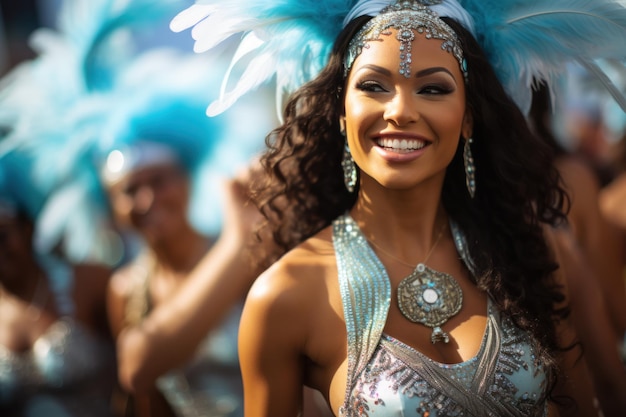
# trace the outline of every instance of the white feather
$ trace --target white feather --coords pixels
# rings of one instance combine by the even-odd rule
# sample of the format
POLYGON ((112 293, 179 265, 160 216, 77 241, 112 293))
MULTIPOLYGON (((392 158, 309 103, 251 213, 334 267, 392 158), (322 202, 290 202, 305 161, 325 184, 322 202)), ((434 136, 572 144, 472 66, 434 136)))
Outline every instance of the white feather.
POLYGON ((203 4, 195 4, 182 11, 175 16, 170 23, 170 29, 175 32, 180 32, 189 28, 197 24, 215 11, 215 7, 213 5, 203 4))
POLYGON ((237 83, 233 90, 222 95, 218 101, 211 103, 207 109, 207 115, 212 116, 216 116, 230 107, 244 94, 249 91, 253 91, 275 74, 277 62, 276 57, 272 52, 264 52, 259 54, 252 59, 237 83))

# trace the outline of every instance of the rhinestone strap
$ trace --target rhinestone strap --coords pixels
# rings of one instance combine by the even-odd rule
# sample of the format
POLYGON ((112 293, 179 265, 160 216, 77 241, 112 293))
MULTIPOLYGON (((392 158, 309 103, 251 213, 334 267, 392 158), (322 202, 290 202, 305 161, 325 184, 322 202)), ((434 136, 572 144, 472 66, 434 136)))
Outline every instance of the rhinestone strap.
MULTIPOLYGON (((362 372, 374 353, 383 332, 391 302, 391 285, 386 270, 353 219, 346 213, 333 221, 333 241, 337 262, 339 285, 342 298, 348 341, 348 362, 346 392, 344 403, 339 411, 341 416, 348 416, 350 411, 348 403, 355 379, 362 372)), ((457 225, 450 219, 450 225, 457 250, 472 273, 474 268, 468 253, 465 239, 457 225)))
POLYGON ((355 222, 349 215, 345 214, 333 222, 333 241, 336 254, 339 282, 342 299, 348 339, 348 365, 345 401, 340 410, 340 416, 350 409, 347 403, 354 383, 354 379, 363 369, 369 361, 377 346, 383 331, 391 301, 391 286, 384 267, 371 248, 355 222))

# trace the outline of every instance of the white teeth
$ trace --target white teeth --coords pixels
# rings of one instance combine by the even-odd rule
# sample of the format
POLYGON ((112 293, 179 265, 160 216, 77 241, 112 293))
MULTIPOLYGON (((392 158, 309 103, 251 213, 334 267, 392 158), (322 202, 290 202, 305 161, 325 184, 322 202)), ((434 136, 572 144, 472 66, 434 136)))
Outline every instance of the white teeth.
POLYGON ((398 139, 379 139, 377 142, 378 146, 391 150, 396 151, 411 151, 418 150, 424 147, 426 144, 425 142, 416 140, 398 139))

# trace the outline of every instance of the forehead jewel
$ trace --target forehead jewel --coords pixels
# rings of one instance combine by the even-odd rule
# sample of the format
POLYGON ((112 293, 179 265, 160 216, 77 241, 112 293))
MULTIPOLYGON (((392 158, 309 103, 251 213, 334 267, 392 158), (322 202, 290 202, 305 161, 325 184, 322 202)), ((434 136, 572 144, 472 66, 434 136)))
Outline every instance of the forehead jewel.
POLYGON ((410 68, 412 60, 411 44, 415 37, 415 32, 422 34, 428 39, 434 39, 442 41, 441 49, 453 54, 459 63, 463 76, 467 79, 467 67, 459 40, 456 34, 428 5, 438 3, 434 1, 424 2, 408 1, 399 1, 385 8, 361 29, 350 42, 346 55, 344 65, 346 75, 350 70, 355 60, 361 53, 363 49, 368 47, 368 42, 380 40, 381 35, 391 36, 390 28, 397 31, 396 37, 400 42, 400 74, 408 78, 412 75, 410 68))

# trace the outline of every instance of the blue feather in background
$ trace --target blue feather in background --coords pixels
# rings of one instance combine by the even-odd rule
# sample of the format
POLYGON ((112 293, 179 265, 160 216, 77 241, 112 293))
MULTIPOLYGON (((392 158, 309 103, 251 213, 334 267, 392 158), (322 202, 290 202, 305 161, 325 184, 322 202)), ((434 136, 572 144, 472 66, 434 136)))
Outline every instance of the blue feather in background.
POLYGON ((616 1, 590 0, 459 0, 459 3, 475 18, 478 41, 487 53, 503 84, 524 112, 529 111, 531 96, 531 87, 536 80, 545 80, 551 88, 556 85, 558 77, 564 73, 567 62, 577 60, 593 66, 593 60, 601 58, 626 59, 626 3, 616 1))
POLYGON ((206 234, 219 234, 221 224, 219 180, 232 175, 260 150, 265 136, 275 124, 272 108, 264 95, 238 104, 237 108, 213 119, 205 115, 207 99, 217 97, 226 62, 219 54, 198 55, 177 48, 141 44, 157 29, 169 31, 168 23, 175 14, 174 9, 188 3, 178 0, 90 0, 65 0, 59 18, 58 29, 39 29, 31 38, 38 57, 22 64, 6 76, 0 83, 0 125, 8 132, 0 142, 0 164, 9 154, 20 153, 31 161, 21 175, 28 174, 44 200, 36 215, 36 246, 42 254, 61 247, 66 257, 75 262, 93 261, 116 264, 121 256, 119 237, 111 219, 100 171, 108 152, 134 143, 142 139, 165 143, 173 148, 190 172, 193 192, 190 210, 192 224, 206 234))

